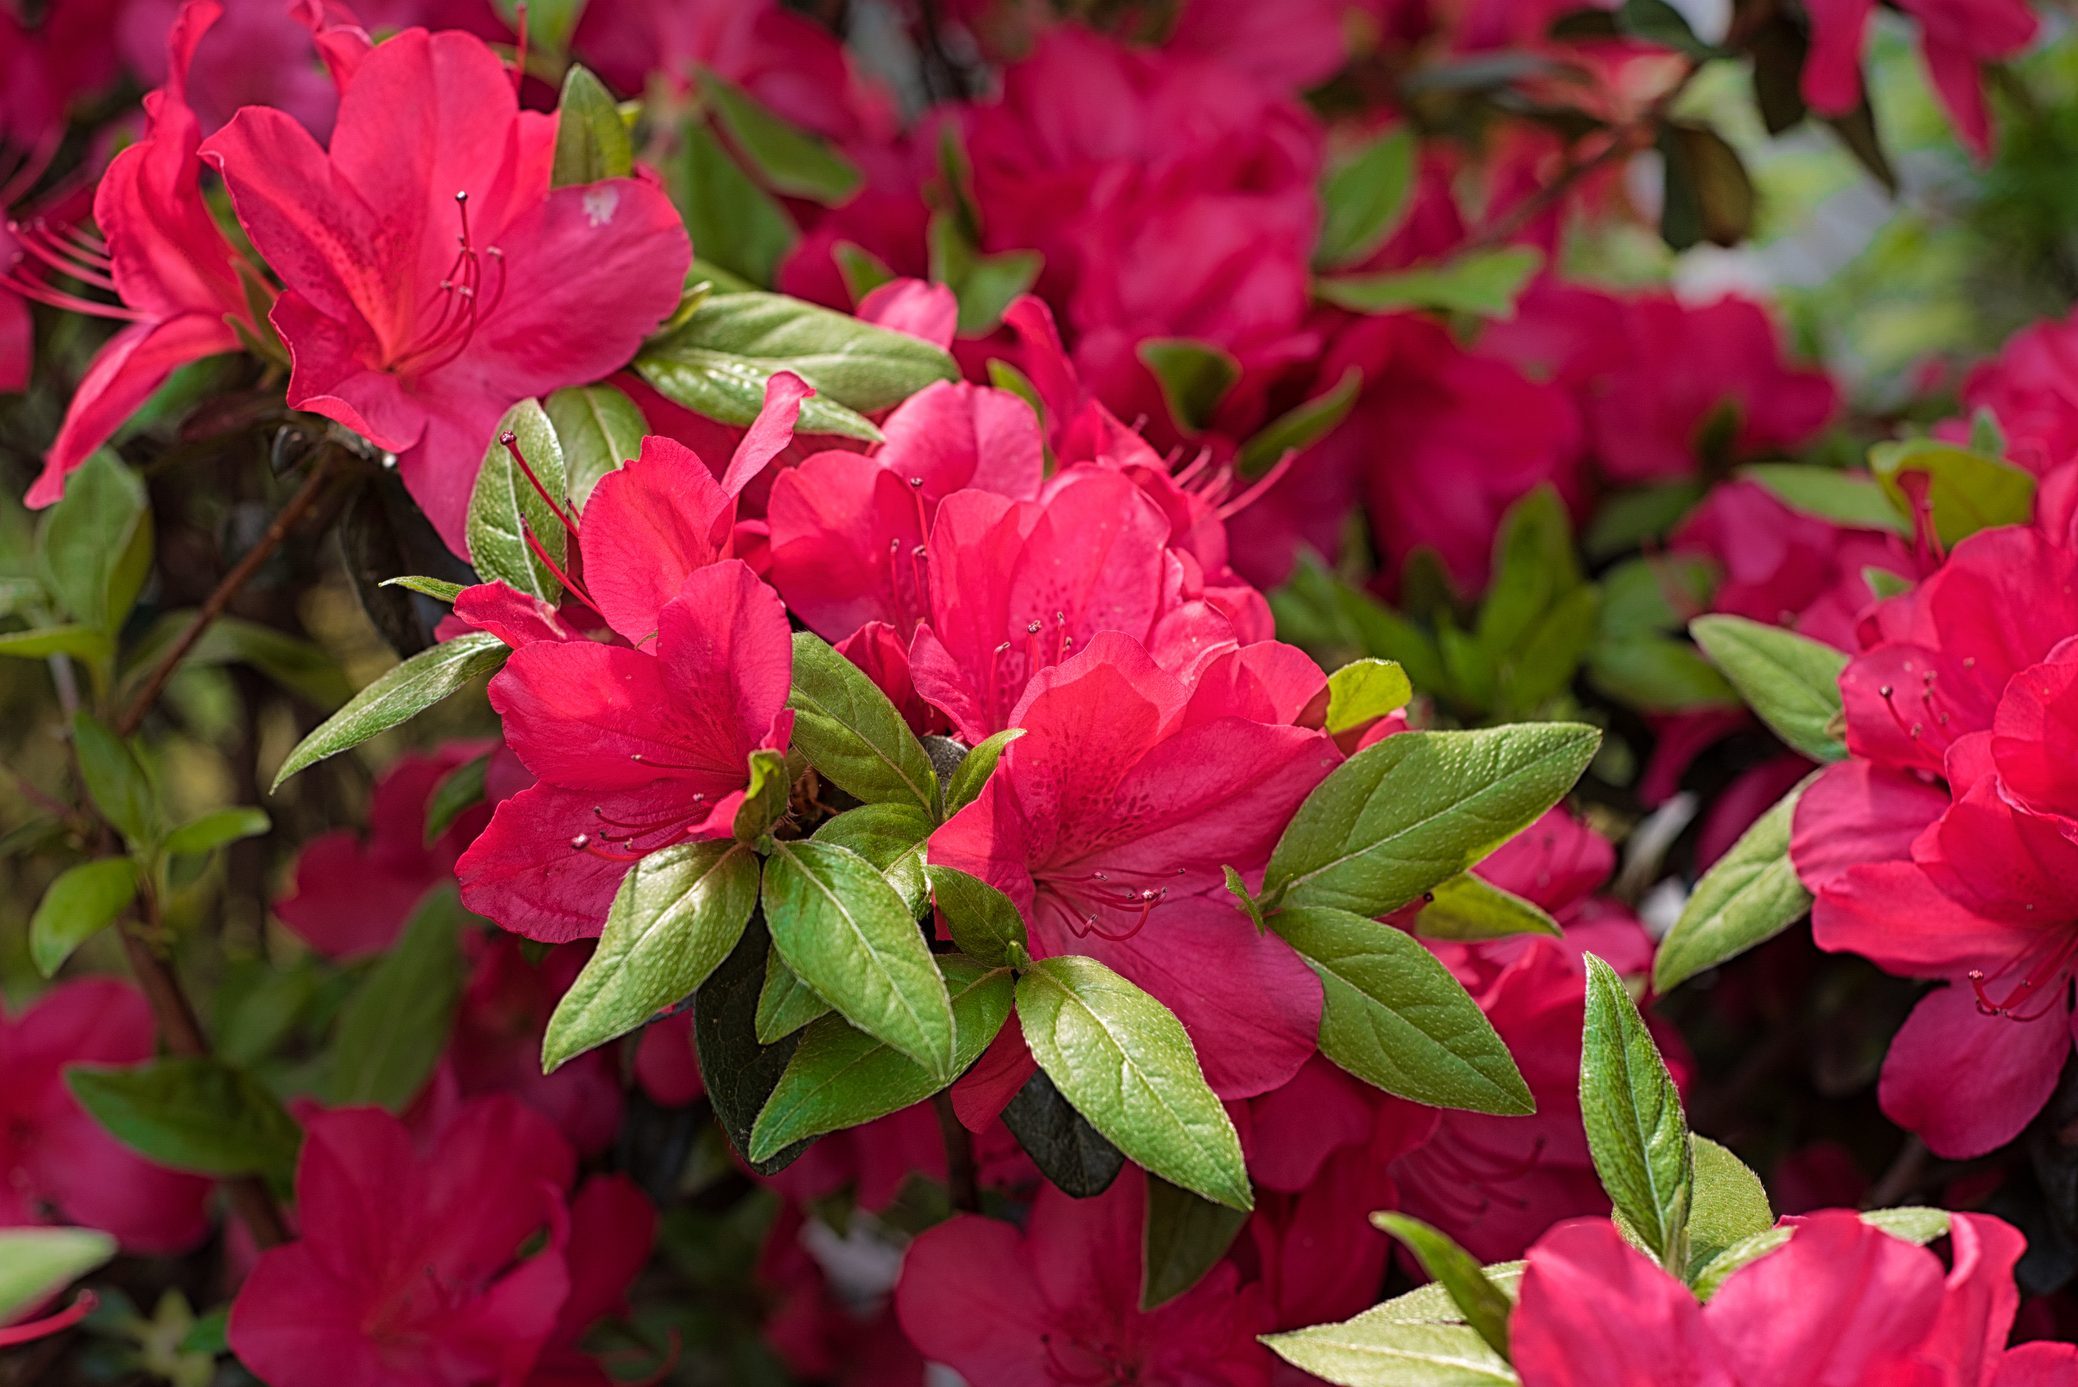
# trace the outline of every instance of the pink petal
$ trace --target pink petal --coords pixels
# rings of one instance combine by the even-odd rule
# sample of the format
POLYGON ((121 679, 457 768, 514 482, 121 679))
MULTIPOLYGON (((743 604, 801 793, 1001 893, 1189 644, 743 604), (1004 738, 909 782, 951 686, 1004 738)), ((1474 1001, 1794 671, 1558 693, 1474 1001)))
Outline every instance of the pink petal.
POLYGON ((1982 1155, 2015 1138, 2047 1101, 2072 1050, 2072 1016, 2067 1002, 2030 1021, 1983 1016, 1968 984, 1939 987, 1920 1000, 1892 1042, 1879 1085, 1879 1099, 1887 1117, 1920 1135, 1938 1156, 1960 1160, 1982 1155))
POLYGON ((629 863, 572 848, 576 836, 595 831, 598 793, 536 784, 499 803, 490 824, 455 864, 463 903, 471 910, 524 937, 550 942, 597 937, 629 863))
POLYGON ((1882 768, 1858 757, 1829 766, 1802 794, 1794 812, 1790 854, 1800 879, 1813 892, 1822 891, 1853 865, 1907 860, 1913 839, 1948 807, 1948 795, 1922 778, 1882 768))
POLYGON ((802 403, 817 392, 799 377, 788 371, 777 371, 767 379, 762 407, 735 450, 720 482, 721 490, 731 498, 737 496, 777 456, 791 444, 802 403))
POLYGON ((1813 909, 1813 940, 1821 949, 1859 953, 1887 971, 1913 977, 1951 977, 1975 967, 1991 972, 2038 942, 2040 931, 1976 915, 1940 891, 1918 865, 1908 862, 1881 862, 1849 868, 1818 894, 1813 909))
POLYGON ((910 278, 898 278, 869 291, 858 303, 855 314, 860 320, 906 334, 945 349, 951 348, 957 329, 957 301, 949 286, 910 278))
POLYGON ((1808 0, 1807 9, 1811 24, 1811 47, 1805 61, 1802 79, 1803 97, 1812 108, 1826 115, 1846 115, 1860 100, 1862 88, 1860 67, 1868 20, 1875 0, 1808 0))
POLYGON ((632 642, 643 643, 656 633, 660 612, 694 572, 717 561, 734 505, 697 454, 669 438, 654 435, 644 438, 639 457, 601 479, 587 501, 580 531, 586 589, 616 632, 632 642))
POLYGON ((1625 1242, 1607 1219, 1561 1223, 1530 1249, 1518 1305, 1510 1323, 1514 1365, 1525 1380, 1539 1387, 1734 1387, 1734 1379, 1719 1360, 1723 1349, 1705 1324, 1703 1309, 1686 1288, 1625 1242))

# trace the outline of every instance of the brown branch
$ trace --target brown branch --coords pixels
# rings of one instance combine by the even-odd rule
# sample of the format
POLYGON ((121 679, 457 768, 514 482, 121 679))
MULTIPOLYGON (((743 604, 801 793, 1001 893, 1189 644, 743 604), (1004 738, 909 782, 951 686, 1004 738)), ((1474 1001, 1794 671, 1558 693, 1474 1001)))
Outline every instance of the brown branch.
MULTIPOLYGON (((207 1058, 212 1054, 207 1036, 169 961, 159 955, 157 941, 164 931, 156 894, 147 883, 142 893, 143 919, 126 919, 119 931, 130 967, 150 1006, 157 1030, 171 1053, 182 1057, 207 1058)), ((231 1207, 262 1250, 287 1241, 287 1226, 269 1188, 260 1176, 227 1177, 223 1182, 231 1207)))
POLYGON ((184 659, 239 592, 318 503, 332 477, 332 451, 323 449, 302 485, 275 517, 259 540, 211 591, 172 647, 163 655, 115 725, 118 736, 133 736, 184 659))
POLYGON ((972 1137, 958 1117, 951 1101, 949 1090, 941 1090, 932 1099, 946 1149, 948 1185, 953 1207, 963 1212, 978 1213, 980 1208, 976 1162, 972 1137))

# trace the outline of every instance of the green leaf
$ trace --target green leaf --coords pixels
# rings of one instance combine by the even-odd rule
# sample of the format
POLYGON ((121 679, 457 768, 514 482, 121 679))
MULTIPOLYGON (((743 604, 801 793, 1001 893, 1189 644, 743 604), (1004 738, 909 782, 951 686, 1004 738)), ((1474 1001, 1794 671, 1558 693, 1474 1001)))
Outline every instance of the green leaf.
POLYGON ((884 260, 854 242, 841 239, 832 246, 831 253, 849 300, 856 305, 875 289, 893 281, 898 276, 884 260))
POLYGON ((1687 1267, 1694 1180, 1689 1134, 1678 1093, 1651 1036, 1617 973, 1598 957, 1588 953, 1585 1022, 1580 1082, 1582 1114, 1594 1165, 1618 1215, 1629 1224, 1663 1265, 1679 1274, 1687 1267))
POLYGON ((19 1316, 53 1294, 114 1258, 119 1248, 113 1236, 93 1229, 62 1227, 20 1227, 0 1230, 0 1324, 19 1316))
POLYGON ((1288 1363, 1340 1387, 1517 1387, 1517 1379, 1506 1360, 1495 1354, 1475 1330, 1465 1325, 1405 1322, 1380 1317, 1375 1310, 1345 1322, 1265 1336, 1262 1341, 1288 1363))
POLYGON ((772 1045, 832 1011, 831 1005, 790 970, 775 949, 767 952, 764 978, 757 997, 754 1030, 759 1044, 772 1045))
POLYGON ((749 771, 744 799, 740 803, 732 821, 732 832, 738 841, 748 844, 757 843, 788 812, 791 783, 786 754, 770 748, 762 748, 751 753, 748 759, 749 771))
POLYGON ((1043 1070, 1035 1071, 1004 1108, 1001 1120, 1047 1181, 1074 1199, 1093 1198, 1108 1189, 1125 1166, 1125 1156, 1070 1104, 1043 1070))
POLYGON ((81 944, 117 919, 135 898, 138 884, 135 865, 127 858, 110 858, 73 865, 51 881, 29 922, 29 949, 32 962, 43 977, 50 979, 81 944))
POLYGON ((555 430, 538 400, 523 400, 504 415, 483 458, 467 511, 467 540, 472 563, 482 578, 504 582, 517 590, 551 603, 561 595, 561 583, 527 542, 529 532, 558 568, 567 563, 567 533, 555 510, 527 478, 500 439, 506 431, 516 435, 515 443, 544 490, 560 505, 565 488, 564 460, 555 430))
POLYGON ((1255 480, 1267 474, 1286 454, 1306 448, 1324 439, 1350 415, 1363 381, 1362 370, 1351 366, 1334 386, 1322 394, 1301 403, 1269 423, 1242 444, 1236 458, 1235 469, 1244 480, 1255 480))
POLYGON ((1948 1234, 1952 1219, 1947 1211, 1936 1208, 1905 1206, 1867 1211, 1860 1216, 1864 1222, 1896 1238, 1922 1246, 1948 1234))
POLYGON ((1709 1301, 1732 1274, 1752 1262, 1786 1245, 1795 1231, 1791 1226, 1779 1226, 1757 1232, 1721 1250, 1713 1257, 1696 1267, 1689 1278, 1691 1290, 1699 1300, 1709 1301))
POLYGON ((1623 33, 1698 59, 1708 59, 1719 55, 1721 50, 1699 40, 1683 13, 1665 0, 1624 0, 1616 14, 1616 24, 1623 33))
POLYGON ((957 331, 963 337, 987 335, 1000 325, 1002 315, 1012 301, 1031 287, 1043 267, 1043 255, 1030 249, 984 255, 976 244, 967 218, 947 210, 931 216, 927 229, 929 279, 951 288, 958 304, 957 331))
POLYGON ((254 807, 228 807, 205 813, 183 824, 168 834, 162 846, 169 855, 205 855, 234 842, 264 835, 271 830, 271 820, 265 811, 254 807))
POLYGON ((1708 609, 1719 579, 1716 566, 1700 555, 1654 553, 1621 561, 1598 575, 1602 596, 1598 628, 1605 641, 1683 631, 1692 617, 1708 609))
POLYGON ((756 418, 770 374, 781 368, 796 373, 819 393, 802 404, 799 431, 808 434, 836 434, 877 442, 880 431, 860 415, 889 408, 937 380, 956 380, 957 370, 949 354, 922 340, 786 297, 763 293, 714 294, 680 327, 648 343, 633 364, 638 373, 668 399, 725 424, 746 425, 756 418))
POLYGON ((1150 1311, 1189 1291, 1221 1260, 1248 1219, 1247 1213, 1214 1203, 1156 1176, 1147 1178, 1142 1238, 1143 1270, 1139 1304, 1142 1312, 1150 1311))
POLYGON ((1336 907, 1367 917, 1386 914, 1463 871, 1557 803, 1593 758, 1601 733, 1585 725, 1550 722, 1471 731, 1401 733, 1367 748, 1333 771, 1302 805, 1276 846, 1265 879, 1267 896, 1290 905, 1336 907))
MULTIPOLYGON (((1463 1314, 1444 1287, 1432 1282, 1384 1301, 1357 1318, 1366 1322, 1412 1324, 1464 1324, 1463 1314)), ((1517 1298, 1527 1263, 1519 1260, 1485 1265, 1482 1269, 1484 1276, 1511 1302, 1517 1298)))
POLYGON ((470 632, 417 653, 375 680, 298 744, 275 777, 271 788, 277 791, 284 782, 310 765, 349 749, 403 723, 501 665, 510 651, 497 637, 483 632, 470 632))
POLYGON ((1438 883, 1416 918, 1415 931, 1423 937, 1464 941, 1491 939, 1523 934, 1541 934, 1556 937, 1563 933, 1555 920, 1538 905, 1467 872, 1438 883))
POLYGON ((73 719, 74 745, 85 787, 94 805, 134 849, 143 850, 155 844, 160 832, 158 799, 149 778, 130 745, 83 709, 73 719))
POLYGON ((1373 1214, 1373 1224, 1393 1236, 1413 1252, 1429 1276, 1446 1291, 1470 1328, 1504 1360, 1510 1357, 1508 1322, 1513 1302, 1486 1276, 1479 1262, 1445 1233, 1424 1222, 1395 1212, 1373 1214))
POLYGON ((2026 522, 2032 517, 2036 483, 2033 474, 2000 459, 1928 438, 1880 443, 1871 447, 1868 460, 1877 480, 1900 513, 1910 518, 1918 510, 1911 492, 1922 487, 1936 536, 1946 548, 1983 529, 2026 522))
POLYGON ((1780 463, 1762 463, 1741 467, 1735 475, 1756 482, 1793 511, 1852 528, 1882 531, 1909 537, 1913 529, 1908 515, 1901 515, 1874 476, 1856 474, 1829 467, 1780 463))
POLYGON ((733 141, 771 188, 782 194, 811 200, 828 207, 847 201, 859 188, 863 178, 857 166, 826 142, 794 126, 738 86, 705 69, 700 74, 700 86, 733 141))
POLYGON ((1582 573, 1574 549, 1571 523, 1556 489, 1543 484, 1509 508, 1495 542, 1493 576, 1478 613, 1474 631, 1481 645, 1497 655, 1531 636, 1538 623, 1566 593, 1581 585, 1582 573))
POLYGON ((766 863, 763 883, 764 908, 774 944, 791 969, 857 1028, 907 1054, 941 1077, 951 1077, 954 1038, 950 998, 926 942, 896 891, 873 865, 847 849, 811 841, 789 840, 776 843, 766 863))
POLYGON ((1733 246, 1752 231, 1757 199, 1754 187, 1735 149, 1716 132, 1701 126, 1670 122, 1661 126, 1657 143, 1664 167, 1662 209, 1660 227, 1663 240, 1677 252, 1706 241, 1719 246, 1733 246))
POLYGON ((104 665, 114 657, 114 641, 104 633, 83 625, 66 624, 0 634, 0 657, 42 660, 61 655, 77 658, 91 665, 104 665))
POLYGON ((1254 1207, 1238 1137, 1217 1097, 1205 1082, 1188 1035, 1176 1017, 1153 998, 1093 958, 1058 956, 1037 962, 1018 980, 1016 1001, 1025 1039, 1037 1063, 1072 1106, 1127 1157, 1151 1172, 1223 1205, 1244 1210, 1254 1207))
POLYGON ((948 867, 928 865, 926 871, 937 906, 953 942, 962 951, 985 965, 1000 966, 1011 962, 1013 945, 1022 950, 1027 942, 1026 927, 1014 903, 998 889, 970 875, 948 867))
POLYGON ((797 712, 792 741, 821 775, 863 803, 905 803, 935 821, 938 810, 938 780, 928 756, 894 704, 864 672, 811 632, 796 632, 793 638, 793 683, 788 705, 797 712))
POLYGON ((211 1176, 262 1175, 284 1181, 294 1166, 301 1135, 299 1127, 265 1088, 242 1072, 207 1058, 173 1057, 131 1067, 72 1066, 64 1074, 73 1097, 118 1141, 162 1166, 211 1176))
POLYGON ((874 865, 895 889, 913 918, 921 916, 929 898, 929 886, 925 876, 924 851, 934 823, 907 803, 867 804, 841 813, 824 822, 813 835, 813 840, 851 850, 874 865))
POLYGON ((1669 713, 1738 708, 1741 701, 1729 682, 1686 641, 1660 635, 1636 635, 1603 640, 1591 652, 1588 665, 1588 682, 1613 700, 1640 711, 1669 713))
POLYGON ((492 753, 486 752, 460 764, 441 776, 427 797, 422 841, 429 846, 451 829, 461 816, 482 802, 492 753))
POLYGON ((1429 950, 1392 925, 1324 906, 1281 910, 1270 918, 1271 927, 1306 959, 1321 979, 1325 993, 1319 1042, 1324 1055, 1346 1071, 1388 1092, 1433 1106, 1516 1116, 1534 1111, 1535 1103, 1507 1049, 1481 1009, 1450 972, 1429 950))
POLYGON ((1314 253, 1314 263, 1326 269, 1365 260, 1388 240, 1405 217, 1416 171, 1417 147, 1413 129, 1401 124, 1374 137, 1330 163, 1321 184, 1323 222, 1314 253))
POLYGON ((451 1032, 462 983, 460 936, 464 914, 453 889, 444 887, 428 895, 416 909, 395 944, 377 960, 340 1011, 333 1034, 330 1102, 335 1106, 373 1105, 400 1112, 418 1095, 435 1068, 451 1032))
POLYGON ((992 735, 969 750, 950 777, 944 789, 944 812, 948 818, 978 797, 995 768, 1003 752, 1011 742, 1024 735, 1024 728, 1010 728, 992 735))
POLYGON ((758 873, 756 857, 740 843, 725 840, 677 844, 645 856, 631 866, 610 907, 598 946, 557 1006, 547 1026, 542 1054, 544 1072, 551 1072, 576 1056, 638 1028, 653 1016, 690 997, 735 948, 757 903, 758 873))
POLYGON ((1726 1249, 1775 1225, 1775 1215, 1760 1178, 1724 1146, 1700 1136, 1691 1136, 1694 1177, 1694 1199, 1689 1221, 1690 1271, 1696 1273, 1726 1249))
POLYGON ((1435 641, 1423 629, 1326 568, 1311 550, 1302 552, 1287 584, 1269 595, 1277 630, 1287 638, 1316 649, 1391 659, 1402 665, 1414 686, 1439 697, 1446 693, 1450 681, 1435 641))
POLYGON ((1690 632, 1705 654, 1735 688, 1750 708, 1790 747, 1821 763, 1841 759, 1847 753, 1836 723, 1843 711, 1839 680, 1848 658, 1844 652, 1788 630, 1730 615, 1710 615, 1692 621, 1690 632))
POLYGON ((417 575, 408 575, 384 580, 380 587, 400 587, 451 605, 464 589, 464 584, 417 575))
POLYGON ((1644 486, 1611 492, 1601 501, 1583 539, 1583 550, 1591 559, 1604 560, 1646 544, 1650 540, 1665 539, 1701 500, 1706 488, 1698 481, 1682 481, 1644 486))
POLYGON ((98 450, 66 478, 63 498, 46 513, 39 528, 35 556, 36 575, 66 614, 85 627, 112 636, 127 616, 150 569, 152 546, 147 494, 143 481, 121 463, 112 449, 98 450))
POLYGON ((1185 432, 1198 434, 1210 426, 1217 407, 1242 374, 1240 363, 1229 353, 1209 343, 1183 338, 1158 338, 1141 341, 1136 351, 1139 358, 1155 378, 1171 419, 1185 432))
POLYGON ((670 197, 680 212, 699 254, 690 283, 707 278, 722 293, 773 282, 780 262, 797 241, 797 229, 784 207, 745 171, 706 122, 692 119, 681 126, 678 151, 663 169, 670 197), (726 274, 726 281, 708 271, 704 262, 726 274))
POLYGON ((556 143, 553 155, 551 186, 557 188, 593 183, 606 179, 627 177, 633 172, 634 152, 631 135, 609 90, 583 65, 572 65, 565 76, 560 96, 556 143))
POLYGON ((1344 665, 1329 676, 1328 685, 1330 695, 1325 727, 1330 733, 1337 734, 1353 729, 1404 708, 1412 696, 1412 686, 1401 666, 1392 661, 1366 658, 1344 665))
POLYGON ((548 397, 544 407, 559 441, 567 473, 566 486, 572 507, 581 511, 599 480, 639 454, 642 439, 650 431, 640 409, 619 389, 605 384, 560 389, 548 397))
MULTIPOLYGON (((322 708, 348 699, 353 690, 334 660, 311 642, 248 620, 221 616, 215 619, 183 657, 182 669, 242 663, 264 675, 284 689, 322 708)), ((129 651, 122 679, 125 687, 135 687, 193 621, 193 612, 168 612, 129 651)))
MULTIPOLYGON (((774 1045, 761 1045, 755 1035, 754 1021, 770 944, 764 925, 755 918, 729 956, 698 990, 693 1010, 696 1051, 709 1102, 736 1152, 743 1153, 749 1149, 753 1124, 768 1101, 798 1042, 791 1034, 774 1045)), ((792 1162, 807 1146, 804 1142, 752 1167, 761 1175, 772 1175, 792 1162)))
MULTIPOLYGON (((795 1142, 869 1122, 922 1101, 944 1088, 948 1080, 831 1015, 809 1025, 753 1130, 750 1157, 764 1160, 795 1142)), ((977 1060, 1008 1019, 1014 984, 1007 970, 990 970, 964 960, 947 959, 946 967, 955 1023, 954 1072, 963 1072, 977 1060)))
POLYGON ((1653 990, 1662 996, 1699 973, 1723 963, 1776 936, 1811 909, 1812 897, 1802 884, 1788 855, 1796 803, 1811 782, 1808 777, 1763 814, 1701 879, 1656 954, 1653 969, 1653 990))
POLYGON ((1260 902, 1250 890, 1245 879, 1239 871, 1229 864, 1222 867, 1224 887, 1260 933, 1268 928, 1267 918, 1260 902))
POLYGON ((1861 576, 1872 596, 1880 600, 1896 596, 1910 590, 1913 585, 1912 580, 1890 570, 1871 565, 1862 569, 1861 576))
POLYGON ((1490 317, 1506 317, 1542 261, 1542 254, 1532 247, 1516 247, 1470 251, 1441 263, 1373 274, 1325 278, 1317 282, 1317 296, 1324 302, 1360 313, 1377 314, 1420 308, 1490 317))

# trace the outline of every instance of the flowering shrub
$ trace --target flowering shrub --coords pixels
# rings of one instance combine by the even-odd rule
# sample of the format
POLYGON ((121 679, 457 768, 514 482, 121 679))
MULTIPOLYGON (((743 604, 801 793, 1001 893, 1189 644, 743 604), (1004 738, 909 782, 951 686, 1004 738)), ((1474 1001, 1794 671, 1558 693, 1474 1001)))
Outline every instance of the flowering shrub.
POLYGON ((601 1387, 612 1383, 1247 1387, 2078 1384, 2078 355, 2070 319, 2071 43, 2021 0, 1543 3, 641 0, 0 0, 0 507, 0 862, 18 918, 0 945, 0 1364, 8 1381, 295 1387, 601 1387), (1869 349, 1899 246, 1970 286, 1897 361, 1869 349))

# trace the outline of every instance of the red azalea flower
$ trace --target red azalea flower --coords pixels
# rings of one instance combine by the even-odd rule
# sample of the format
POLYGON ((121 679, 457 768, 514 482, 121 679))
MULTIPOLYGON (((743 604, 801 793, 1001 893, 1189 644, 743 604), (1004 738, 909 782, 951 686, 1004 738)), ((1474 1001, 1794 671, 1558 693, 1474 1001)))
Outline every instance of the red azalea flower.
MULTIPOLYGON (((1899 0, 1898 7, 1920 20, 1921 48, 1931 84, 1966 145, 1982 160, 1990 156, 1990 114, 1984 98, 1979 69, 1987 63, 2016 55, 2033 40, 2039 24, 2024 0, 1899 0)), ((1875 0, 1819 0, 1809 6, 1813 42, 1801 74, 1804 100, 1823 115, 1849 115, 1862 100, 1861 62, 1875 0)))
POLYGON ((1962 403, 1969 417, 1937 425, 1936 435, 1967 444, 1976 412, 1987 411, 1997 420, 2005 439, 2005 458, 2042 477, 2078 457, 2078 319, 2067 318, 2036 323, 2010 338, 1994 358, 1972 368, 1962 386, 1962 403))
POLYGON ((293 360, 288 402, 334 419, 399 455, 401 476, 451 547, 463 553, 466 509, 478 466, 498 418, 519 399, 602 378, 627 362, 642 338, 676 307, 690 252, 680 220, 664 195, 644 180, 624 179, 549 190, 555 120, 518 109, 511 75, 487 44, 465 33, 410 30, 373 48, 347 80, 328 151, 289 113, 248 107, 210 141, 203 155, 225 175, 244 230, 287 287, 270 315, 293 360))
POLYGON ((1532 1246, 1510 1330, 1515 1367, 1526 1387, 1842 1387, 1907 1382, 1935 1387, 2011 1387, 2065 1380, 2078 1369, 2078 1350, 2064 1344, 2003 1348, 2018 1302, 2011 1271, 2025 1244, 2014 1228, 1992 1217, 1952 1215, 1953 1266, 1945 1270, 1935 1253, 1877 1230, 1849 1211, 1831 1210, 1793 1220, 1789 1242, 1733 1273, 1707 1304, 1629 1244, 1606 1219, 1562 1224, 1532 1246))
POLYGON ((1188 1028, 1214 1090, 1229 1098, 1261 1093, 1288 1079, 1315 1049, 1321 995, 1318 979, 1286 944, 1252 926, 1225 893, 1223 867, 1257 879, 1285 822, 1340 757, 1328 736, 1301 723, 1324 689, 1321 672, 1293 648, 1263 643, 1218 655, 1194 688, 1165 670, 1134 639, 1106 630, 1064 662, 1040 671, 1004 724, 1026 729, 1009 747, 982 794, 932 835, 930 860, 981 877, 1013 899, 1028 924, 1031 955, 1086 954, 1100 959, 1174 1009, 1188 1028))
POLYGON ((310 1120, 297 1176, 299 1238, 262 1254, 233 1305, 228 1334, 238 1359, 275 1387, 509 1387, 568 1379, 533 1376, 547 1352, 551 1364, 591 1321, 611 1309, 649 1249, 655 1212, 623 1182, 592 1182, 571 1201, 574 1154, 546 1121, 511 1099, 490 1099, 462 1108, 421 1147, 398 1119, 371 1108, 322 1113, 310 1120))
POLYGON ((1057 1387, 1061 1383, 1142 1382, 1170 1387, 1267 1387, 1271 1362, 1253 1337, 1271 1327, 1262 1297, 1254 1287, 1242 1287, 1232 1263, 1221 1263, 1192 1290, 1151 1312, 1138 1311, 1145 1178, 1128 1170, 1100 1197, 1076 1201, 1049 1186, 1041 1190, 1025 1228, 966 1213, 919 1235, 904 1258, 895 1306, 904 1331, 927 1359, 948 1365, 974 1383, 997 1387, 1057 1387))
POLYGON ((212 0, 191 0, 176 20, 168 40, 168 75, 164 85, 146 98, 146 136, 112 160, 95 194, 94 213, 106 250, 77 233, 57 233, 37 224, 14 228, 15 260, 4 270, 9 286, 24 296, 64 309, 127 322, 98 353, 73 395, 42 472, 25 499, 32 507, 52 504, 63 494, 64 479, 144 403, 178 366, 238 347, 232 321, 251 322, 231 250, 211 216, 199 186, 201 125, 186 101, 187 70, 196 48, 221 11, 212 0), (121 305, 111 305, 60 292, 40 277, 43 271, 115 293, 121 305))
POLYGON ((199 1242, 208 1230, 209 1181, 151 1165, 119 1143, 77 1104, 63 1081, 64 1069, 74 1065, 122 1065, 150 1060, 155 1052, 153 1021, 144 997, 125 982, 96 978, 57 984, 11 1021, 0 1011, 0 1226, 66 1224, 106 1230, 133 1253, 163 1256, 183 1254, 199 1242))

